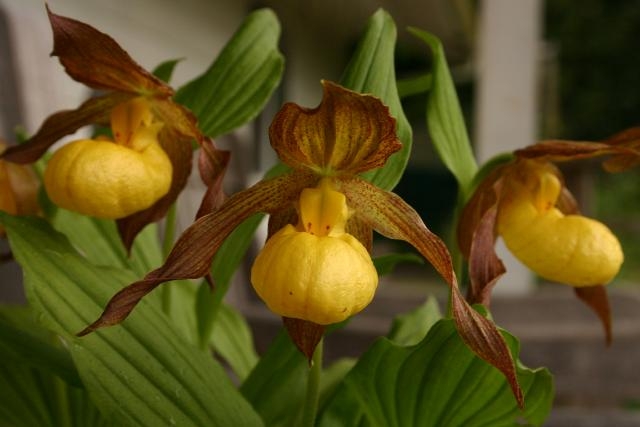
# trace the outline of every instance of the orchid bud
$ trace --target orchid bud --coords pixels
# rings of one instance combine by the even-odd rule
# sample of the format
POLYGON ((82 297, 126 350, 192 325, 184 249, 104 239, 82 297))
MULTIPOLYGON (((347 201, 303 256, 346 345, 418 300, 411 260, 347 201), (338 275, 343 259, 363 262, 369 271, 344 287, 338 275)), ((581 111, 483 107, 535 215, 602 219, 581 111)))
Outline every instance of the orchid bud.
POLYGON ((47 166, 44 177, 45 188, 52 201, 61 207, 86 215, 111 219, 122 218, 151 206, 169 191, 172 178, 172 165, 167 155, 160 145, 157 136, 163 123, 153 123, 153 116, 147 103, 143 98, 137 98, 114 108, 111 117, 111 125, 115 141, 83 139, 69 143, 54 153, 47 166))
POLYGON ((565 215, 555 206, 563 186, 551 164, 534 161, 527 161, 514 173, 506 179, 499 206, 498 231, 510 251, 523 263, 543 278, 576 287, 602 285, 610 282, 617 274, 623 261, 623 253, 618 239, 605 225, 595 220, 579 215, 565 215))
POLYGON ((316 188, 307 188, 301 192, 299 204, 299 223, 297 227, 287 225, 271 237, 256 259, 251 272, 251 279, 254 289, 272 311, 283 316, 306 320, 323 325, 340 322, 364 309, 373 298, 378 282, 378 276, 368 251, 356 238, 344 231, 349 212, 344 194, 333 190, 329 179, 323 179, 316 188))

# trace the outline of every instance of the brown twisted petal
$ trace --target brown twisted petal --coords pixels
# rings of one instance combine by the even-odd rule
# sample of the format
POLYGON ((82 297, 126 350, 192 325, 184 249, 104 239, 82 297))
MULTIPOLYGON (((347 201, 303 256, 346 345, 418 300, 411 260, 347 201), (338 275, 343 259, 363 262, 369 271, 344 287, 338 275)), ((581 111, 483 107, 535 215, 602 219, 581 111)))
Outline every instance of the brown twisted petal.
POLYGON ((123 93, 112 93, 107 95, 91 98, 76 109, 60 111, 49 116, 43 123, 35 135, 28 140, 21 144, 9 147, 0 157, 11 162, 24 164, 33 162, 39 158, 57 141, 64 136, 72 134, 82 127, 95 123, 108 124, 111 111, 115 106, 132 98, 132 95, 123 93))
POLYGON ((283 162, 295 169, 307 168, 319 172, 331 171, 355 174, 383 166, 389 156, 401 148, 401 144, 396 135, 396 121, 390 114, 388 109, 379 99, 369 95, 364 95, 351 91, 331 82, 323 81, 323 98, 321 103, 316 109, 307 109, 292 103, 285 104, 275 117, 269 130, 271 144, 283 162))
POLYGON ((47 11, 53 32, 54 42, 53 56, 58 56, 68 75, 74 79, 95 89, 110 90, 135 94, 150 95, 162 97, 170 97, 173 93, 172 89, 139 65, 109 36, 82 22, 52 13, 47 4, 47 11))
POLYGON ((545 140, 516 151, 514 153, 517 157, 533 159, 534 158, 543 158, 550 161, 567 161, 595 157, 615 153, 617 149, 608 144, 588 141, 556 140, 545 140))
POLYGON ((458 244, 463 256, 468 259, 470 255, 471 247, 474 234, 481 220, 487 211, 498 202, 498 183, 509 164, 499 166, 489 173, 485 178, 478 186, 469 200, 466 204, 459 218, 456 232, 458 244))
POLYGON ((355 210, 357 216, 377 231, 389 238, 406 241, 416 248, 434 267, 451 288, 452 313, 459 334, 472 351, 486 361, 500 370, 507 379, 518 403, 522 408, 524 403, 522 391, 518 383, 513 359, 504 339, 494 323, 473 309, 465 300, 459 290, 450 255, 445 245, 440 238, 428 230, 415 210, 395 194, 382 190, 359 178, 355 177, 336 180, 338 190, 346 195, 349 206, 355 210))
POLYGON ((607 291, 605 285, 597 285, 599 286, 585 287, 578 287, 574 288, 574 292, 579 299, 593 310, 599 318, 602 324, 605 334, 605 341, 607 345, 610 345, 612 341, 612 326, 611 313, 607 291))
POLYGON ((494 205, 485 212, 474 232, 469 255, 469 271, 470 283, 467 294, 467 301, 471 304, 481 304, 487 307, 490 305, 491 290, 498 280, 506 271, 505 266, 495 252, 495 229, 497 214, 497 205, 494 205))
POLYGON ((231 232, 246 219, 257 213, 268 213, 275 212, 294 202, 302 189, 311 186, 316 180, 315 176, 300 171, 278 177, 262 181, 246 190, 234 194, 217 210, 200 218, 184 231, 175 244, 165 263, 157 269, 151 272, 143 279, 128 286, 112 297, 99 319, 80 332, 79 336, 85 335, 99 328, 120 323, 126 318, 142 298, 160 284, 172 280, 204 277, 209 271, 211 261, 221 245, 231 232))

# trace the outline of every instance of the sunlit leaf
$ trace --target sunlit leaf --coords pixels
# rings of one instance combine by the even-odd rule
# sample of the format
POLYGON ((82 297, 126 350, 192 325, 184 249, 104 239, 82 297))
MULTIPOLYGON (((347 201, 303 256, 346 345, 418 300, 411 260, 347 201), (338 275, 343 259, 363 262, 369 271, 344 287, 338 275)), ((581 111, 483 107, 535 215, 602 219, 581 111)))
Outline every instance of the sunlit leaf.
MULTIPOLYGON (((509 385, 500 372, 473 354, 458 335, 453 320, 445 319, 437 322, 419 344, 408 347, 397 345, 386 339, 380 339, 361 358, 354 368, 349 372, 335 395, 320 416, 319 427, 333 427, 362 425, 408 427, 416 426, 429 427, 450 426, 488 426, 497 427, 519 425, 525 420, 532 425, 541 425, 549 414, 553 397, 553 382, 550 374, 544 369, 533 370, 518 366, 518 378, 523 388, 526 404, 525 409, 521 411, 511 392, 509 385)), ((504 334, 514 355, 518 355, 518 343, 512 336, 504 334)))

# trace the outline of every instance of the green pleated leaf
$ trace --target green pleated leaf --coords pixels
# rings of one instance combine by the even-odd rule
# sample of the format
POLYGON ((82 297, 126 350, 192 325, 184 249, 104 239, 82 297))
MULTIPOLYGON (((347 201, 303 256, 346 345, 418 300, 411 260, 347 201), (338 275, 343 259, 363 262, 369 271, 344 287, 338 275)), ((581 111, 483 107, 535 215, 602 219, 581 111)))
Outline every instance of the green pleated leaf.
POLYGON ((0 360, 22 364, 26 366, 43 369, 58 376, 66 382, 78 387, 82 387, 82 383, 68 351, 61 346, 59 341, 52 333, 35 322, 31 310, 23 306, 1 306, 0 311, 0 360))
POLYGON ((391 330, 388 335, 389 339, 398 345, 406 346, 415 345, 422 341, 431 327, 442 317, 437 301, 431 296, 426 302, 414 310, 396 317, 392 324, 391 330))
POLYGON ((141 231, 134 242, 129 257, 118 234, 116 225, 114 221, 94 218, 81 215, 58 207, 52 215, 51 221, 55 229, 66 235, 73 245, 94 265, 107 266, 129 269, 141 277, 149 271, 161 264, 162 258, 158 237, 157 224, 150 224, 141 231))
POLYGON ((199 127, 205 134, 214 137, 227 133, 254 118, 260 111, 280 81, 284 65, 284 59, 277 47, 281 27, 276 16, 270 9, 261 9, 250 14, 211 66, 205 73, 180 89, 175 96, 176 101, 186 106, 194 112, 199 120, 199 127))
POLYGON ((211 348, 219 358, 223 359, 235 374, 239 381, 243 381, 256 364, 258 358, 253 342, 253 336, 245 318, 234 308, 222 302, 215 307, 215 316, 210 316, 211 325, 208 334, 208 341, 202 344, 198 335, 196 306, 199 310, 205 305, 210 303, 212 292, 207 283, 196 284, 188 280, 169 282, 164 290, 170 289, 170 315, 172 322, 186 339, 194 345, 204 345, 204 348, 211 348), (204 305, 201 300, 207 301, 204 305))
POLYGON ((65 338, 81 378, 95 403, 105 415, 122 425, 164 425, 197 426, 262 425, 261 420, 233 385, 220 365, 207 354, 198 350, 184 340, 157 306, 145 300, 131 316, 119 326, 104 329, 82 338, 73 335, 95 319, 101 312, 108 299, 118 290, 135 279, 135 275, 127 270, 94 266, 76 252, 64 236, 56 232, 45 221, 34 218, 21 218, 0 214, 0 218, 7 229, 12 250, 24 271, 27 296, 31 305, 44 324, 65 338))
POLYGON ((455 177, 463 194, 469 193, 474 175, 478 168, 469 141, 463 116, 442 45, 438 38, 427 32, 411 27, 410 32, 430 46, 432 53, 433 67, 431 89, 427 104, 427 124, 430 136, 436 150, 442 161, 455 177))
POLYGON ((255 409, 261 416, 267 426, 272 427, 294 427, 298 425, 300 418, 300 411, 304 400, 308 367, 307 359, 294 345, 284 329, 269 347, 249 376, 242 385, 240 390, 247 400, 249 400, 255 409))
MULTIPOLYGON (((542 424, 550 412, 553 396, 553 384, 551 375, 544 369, 530 370, 519 365, 517 374, 525 397, 525 410, 520 410, 504 377, 500 372, 473 354, 459 337, 452 320, 444 319, 437 322, 419 344, 409 347, 399 346, 384 338, 377 341, 363 356, 345 378, 340 388, 320 416, 319 426, 335 427, 364 425, 371 426, 406 427, 420 426, 424 427, 487 426, 496 427, 520 425, 526 423, 537 426, 542 424)), ((518 355, 518 342, 510 334, 504 334, 513 354, 518 355)))
POLYGON ((397 119, 397 135, 403 145, 402 149, 391 156, 384 167, 365 174, 366 179, 383 189, 390 190, 398 183, 406 166, 411 151, 412 139, 412 131, 408 121, 402 109, 396 83, 394 60, 394 52, 396 40, 396 26, 390 15, 383 10, 378 10, 369 20, 364 33, 356 50, 341 79, 341 85, 358 92, 373 94, 381 99, 389 108, 391 115, 397 119))
POLYGON ((64 382, 49 371, 33 368, 26 365, 3 359, 0 365, 0 426, 5 427, 82 427, 86 426, 97 427, 116 426, 101 415, 97 408, 90 399, 86 390, 74 387, 64 382))
POLYGON ((424 258, 414 253, 395 253, 379 256, 373 259, 374 265, 379 275, 382 276, 390 274, 398 264, 405 262, 421 264, 424 264, 424 258))
POLYGON ((253 344, 253 337, 250 329, 244 317, 237 310, 230 306, 222 304, 219 309, 211 338, 211 344, 217 354, 226 361, 237 376, 240 381, 244 381, 256 365, 259 359, 253 344))

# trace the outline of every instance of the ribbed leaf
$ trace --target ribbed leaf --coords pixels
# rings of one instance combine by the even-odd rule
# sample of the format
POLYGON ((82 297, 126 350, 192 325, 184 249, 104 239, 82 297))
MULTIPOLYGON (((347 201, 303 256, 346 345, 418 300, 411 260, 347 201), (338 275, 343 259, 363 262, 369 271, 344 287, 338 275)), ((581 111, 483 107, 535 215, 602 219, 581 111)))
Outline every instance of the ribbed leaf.
POLYGON ((199 120, 199 127, 206 134, 214 138, 230 131, 254 118, 260 111, 280 81, 284 64, 283 58, 277 47, 280 30, 280 26, 275 14, 270 9, 261 9, 249 15, 218 57, 205 73, 179 90, 175 97, 176 101, 185 105, 195 113, 199 120))
POLYGON ((253 344, 253 337, 250 329, 244 317, 236 310, 230 306, 222 304, 219 308, 211 339, 211 343, 217 354, 227 362, 241 382, 245 379, 256 365, 258 361, 258 356, 253 344))
POLYGON ((53 226, 59 231, 66 235, 73 245, 94 265, 118 267, 132 270, 137 275, 142 276, 152 269, 157 267, 162 261, 162 257, 158 240, 158 230, 155 224, 148 225, 136 238, 132 247, 131 256, 128 256, 120 238, 114 221, 88 217, 73 212, 58 208, 53 215, 52 220, 53 226))
POLYGON ((68 351, 61 346, 59 341, 50 331, 35 323, 31 311, 25 306, 1 306, 0 311, 0 388, 0 426, 27 427, 106 426, 107 422, 100 414, 85 390, 68 351))
POLYGON ((3 359, 0 369, 0 426, 5 427, 82 427, 86 426, 97 427, 116 426, 104 418, 90 399, 86 390, 74 387, 64 382, 50 372, 29 367, 25 365, 3 359))
POLYGON ((24 270, 28 299, 45 324, 68 340, 70 350, 84 384, 101 410, 122 425, 166 425, 195 426, 262 425, 261 420, 230 382, 222 367, 206 354, 186 343, 156 306, 145 300, 128 321, 119 326, 103 330, 79 339, 73 335, 98 316, 110 296, 123 285, 136 279, 131 272, 120 269, 95 267, 79 256, 64 237, 56 232, 44 221, 32 218, 19 218, 1 214, 1 218, 8 231, 11 246, 14 254, 24 270))
POLYGON ((417 308, 405 314, 397 316, 394 320, 388 338, 396 344, 406 346, 415 345, 422 341, 430 329, 436 322, 442 318, 437 302, 432 296, 426 302, 417 308))
MULTIPOLYGON (((417 346, 407 347, 399 346, 384 338, 379 340, 365 354, 345 378, 343 384, 321 415, 319 426, 335 427, 356 425, 402 427, 420 426, 424 427, 483 426, 497 427, 518 425, 524 420, 532 425, 541 425, 549 413, 553 395, 552 377, 545 369, 532 370, 518 367, 518 378, 525 396, 525 410, 521 412, 507 382, 501 373, 474 355, 459 337, 452 320, 445 319, 437 322, 429 331, 428 335, 417 346)), ((505 334, 513 354, 518 353, 518 343, 512 336, 505 334)))
POLYGON ((374 265, 379 275, 382 276, 390 274, 398 264, 405 262, 415 263, 420 264, 424 264, 424 259, 415 253, 408 252, 406 253, 394 253, 380 256, 373 259, 374 265))
POLYGON ((442 45, 439 39, 427 32, 413 28, 409 30, 417 37, 429 45, 432 51, 433 65, 431 90, 427 104, 427 123, 430 136, 436 150, 445 166, 450 170, 457 180, 463 194, 468 195, 477 167, 467 133, 463 116, 442 45))
MULTIPOLYGON (((196 302, 197 327, 201 347, 210 342, 212 332, 215 326, 218 310, 229 287, 234 273, 242 261, 252 241, 256 230, 265 215, 257 214, 245 221, 230 234, 214 257, 210 271, 216 286, 213 291, 203 287, 199 290, 196 302)), ((227 340, 235 341, 236 337, 227 337, 227 340)), ((252 347, 248 347, 246 351, 252 351, 252 347)), ((217 339, 221 339, 220 334, 217 339)), ((218 334, 222 333, 219 329, 218 334)))
POLYGON ((298 419, 305 393, 308 363, 305 357, 294 345, 286 333, 282 331, 262 356, 259 362, 240 389, 243 395, 251 402, 255 409, 261 416, 267 426, 271 427, 282 426, 295 427, 298 419))
POLYGON ((1 306, 0 311, 0 359, 6 362, 13 362, 46 370, 56 375, 75 386, 82 387, 79 375, 67 350, 61 347, 52 333, 36 323, 30 310, 25 306, 1 306))
POLYGON ((399 181, 406 166, 411 151, 412 139, 412 131, 401 105, 396 84, 394 61, 394 53, 396 38, 396 29, 394 21, 388 13, 379 9, 369 20, 364 34, 361 39, 357 49, 346 69, 341 80, 341 84, 348 88, 358 92, 372 94, 380 98, 389 108, 391 115, 397 119, 397 135, 403 145, 402 149, 391 156, 384 167, 365 174, 366 179, 378 186, 387 190, 392 189, 399 181))

